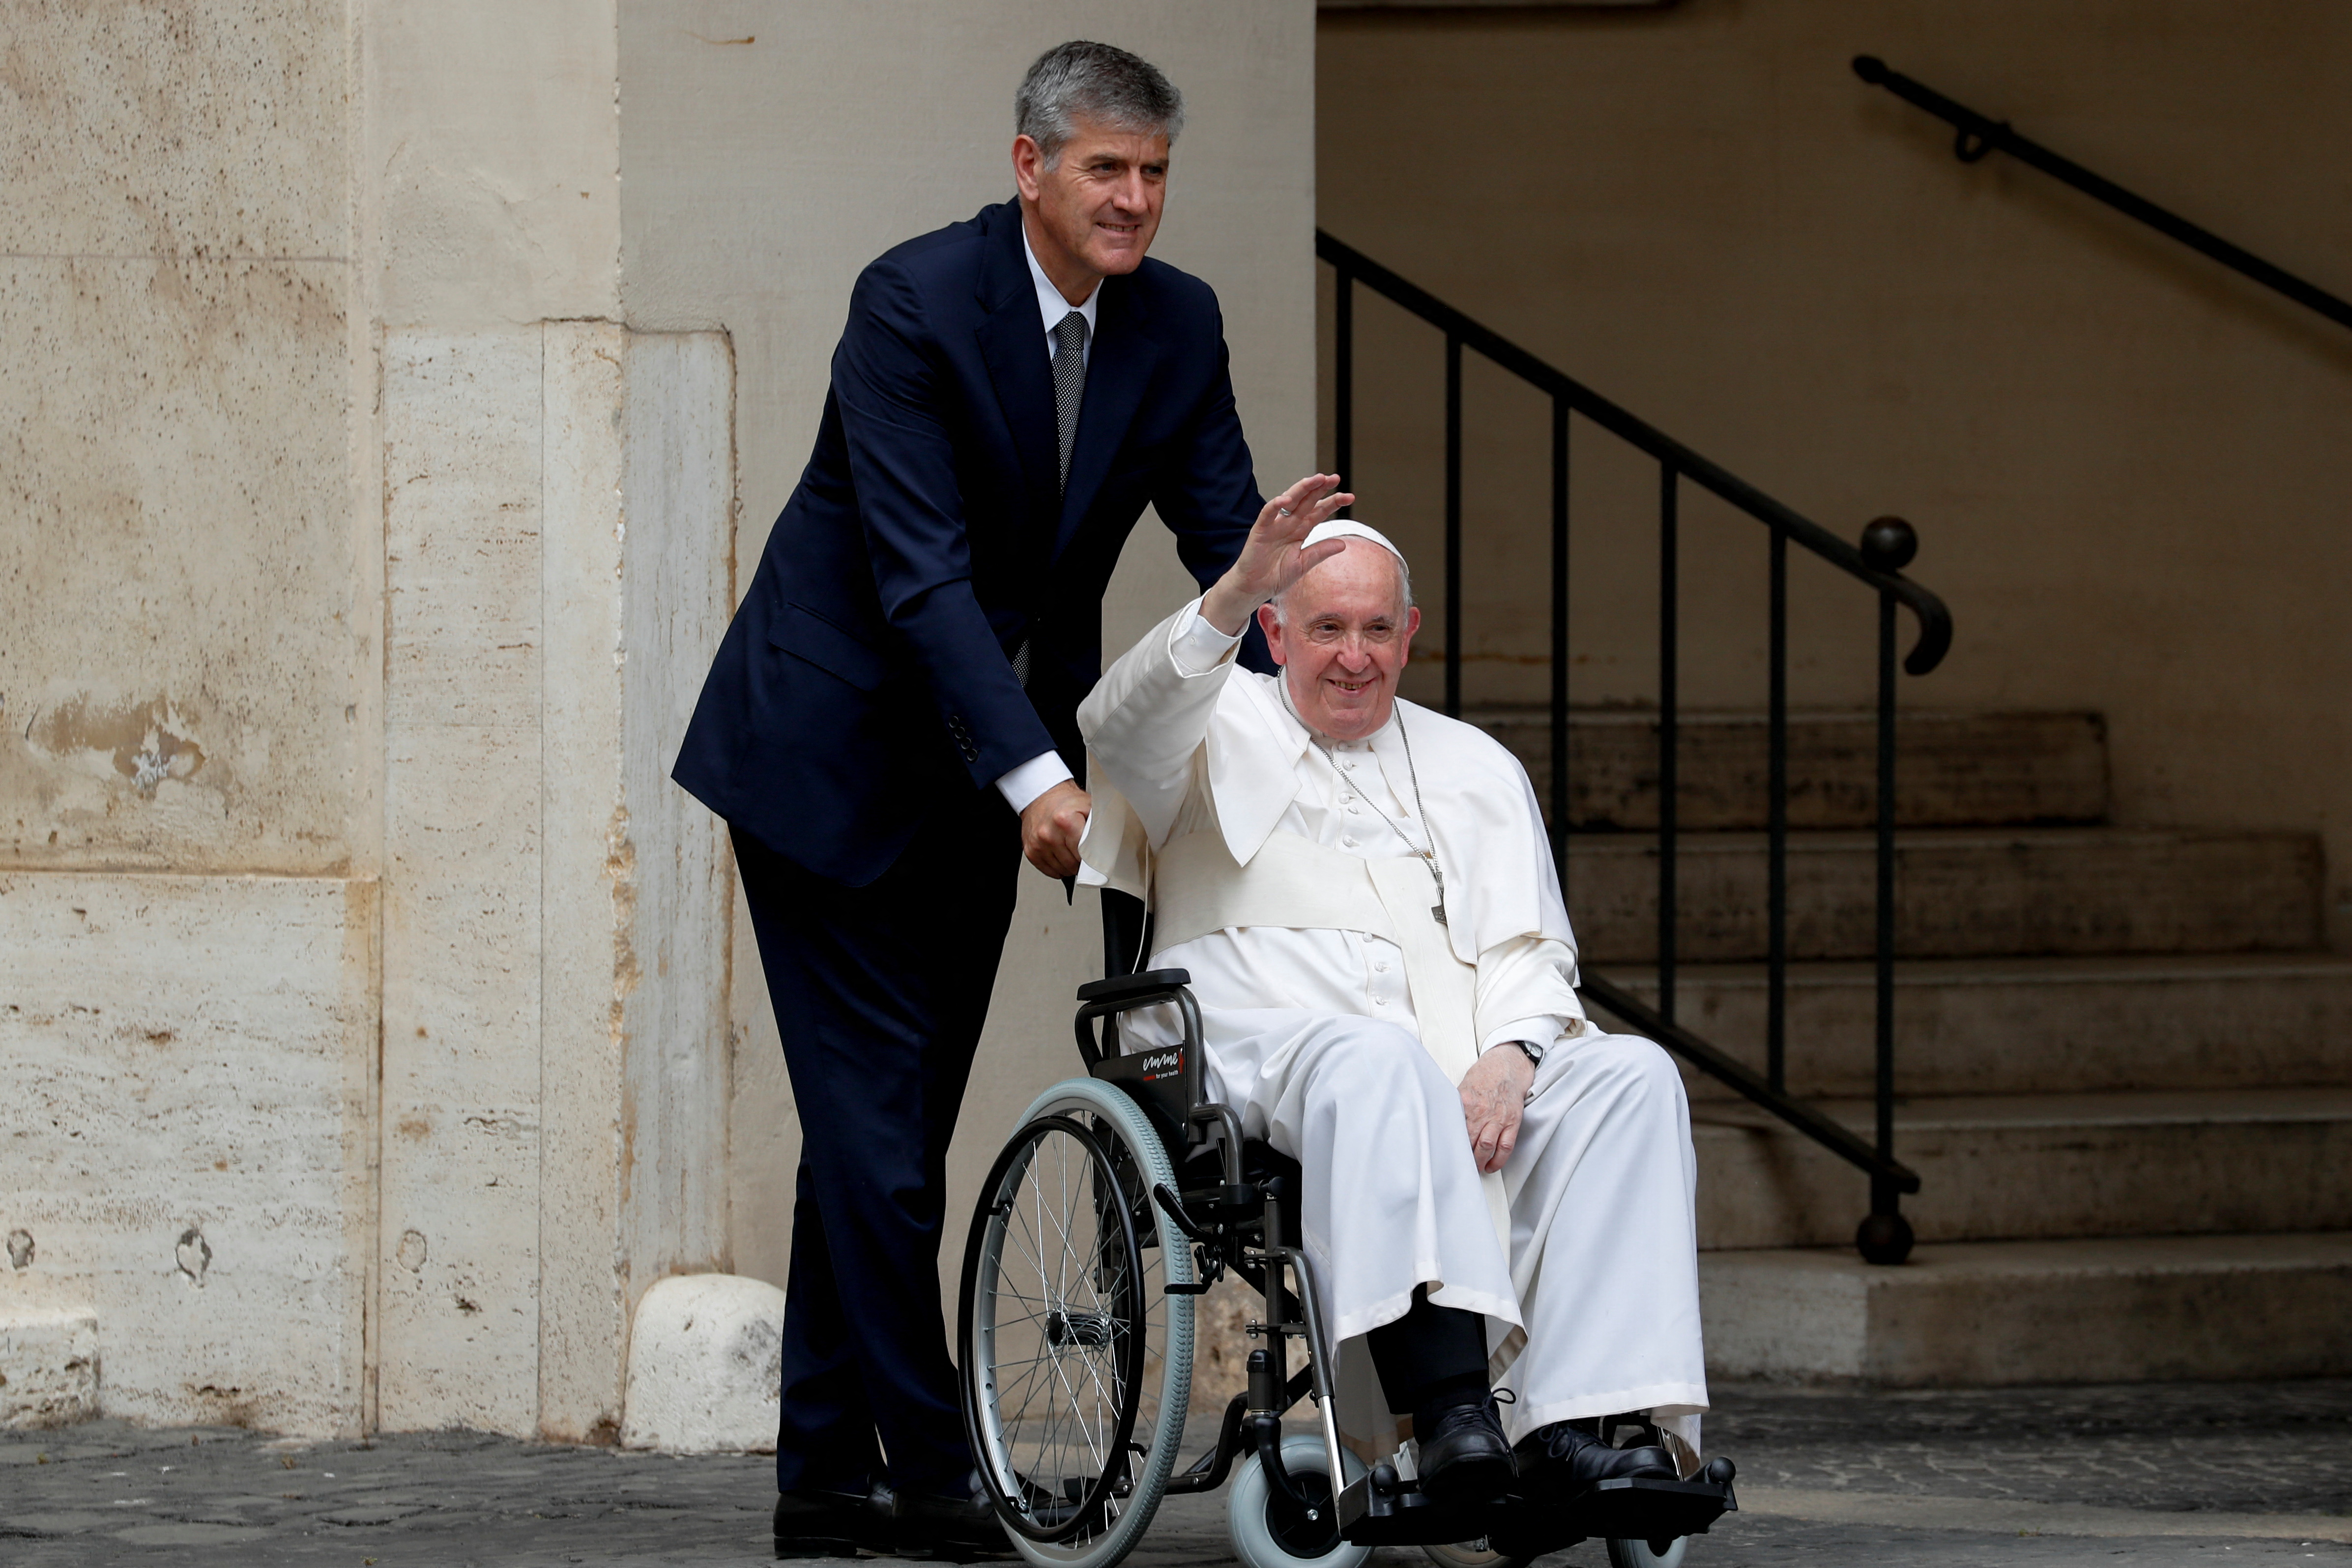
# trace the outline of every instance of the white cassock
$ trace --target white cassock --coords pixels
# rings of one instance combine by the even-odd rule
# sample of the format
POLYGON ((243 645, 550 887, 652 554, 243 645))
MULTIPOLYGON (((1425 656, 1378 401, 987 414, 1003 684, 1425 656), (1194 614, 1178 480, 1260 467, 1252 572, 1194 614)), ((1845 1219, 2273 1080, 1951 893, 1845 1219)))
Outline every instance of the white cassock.
MULTIPOLYGON (((1096 775, 1079 880, 1121 889, 1155 904, 1154 967, 1185 968, 1203 1016, 1210 1092, 1239 1111, 1245 1131, 1303 1164, 1302 1237, 1319 1275, 1326 1319, 1341 1345, 1338 1408, 1349 1434, 1384 1450, 1396 1433, 1360 1336, 1406 1313, 1418 1285, 1438 1304, 1483 1313, 1511 1440, 1554 1421, 1648 1410, 1693 1465, 1706 1397, 1696 1269, 1695 1163, 1680 1075, 1653 1042, 1600 1031, 1575 996, 1575 949, 1532 790, 1516 759, 1483 731, 1400 700, 1391 722, 1367 739, 1339 742, 1312 733, 1292 712, 1279 681, 1238 668, 1230 639, 1199 617, 1198 600, 1157 626, 1109 669, 1078 711, 1096 775), (1544 1050, 1513 1154, 1498 1176, 1477 1173, 1456 1085, 1479 1053, 1523 1038, 1544 1050), (1445 922, 1426 855, 1433 842, 1445 922)), ((1126 1032, 1132 1049, 1174 1038, 1174 1018, 1137 1016, 1126 1032)))

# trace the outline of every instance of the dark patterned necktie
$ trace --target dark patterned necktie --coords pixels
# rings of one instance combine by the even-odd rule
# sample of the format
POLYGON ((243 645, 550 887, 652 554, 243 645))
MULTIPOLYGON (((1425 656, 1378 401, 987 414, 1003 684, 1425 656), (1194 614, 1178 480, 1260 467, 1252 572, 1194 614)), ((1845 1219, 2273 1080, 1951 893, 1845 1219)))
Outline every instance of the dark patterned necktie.
POLYGON ((1088 331, 1085 316, 1077 310, 1070 310, 1054 329, 1053 379, 1057 425, 1060 485, 1066 491, 1086 377, 1085 352, 1088 331))
MULTIPOLYGON (((1053 328, 1053 378, 1057 429, 1059 485, 1066 491, 1083 395, 1086 375, 1085 351, 1089 328, 1082 312, 1073 310, 1053 328)), ((1024 689, 1029 683, 1031 666, 1031 640, 1025 637, 1010 656, 1013 670, 1024 689)))

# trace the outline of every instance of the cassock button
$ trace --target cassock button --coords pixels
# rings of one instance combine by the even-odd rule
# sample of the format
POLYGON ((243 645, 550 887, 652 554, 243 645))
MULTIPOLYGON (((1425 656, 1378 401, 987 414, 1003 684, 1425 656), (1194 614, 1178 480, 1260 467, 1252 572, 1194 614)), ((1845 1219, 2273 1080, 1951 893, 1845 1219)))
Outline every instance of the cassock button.
POLYGON ((1359 847, 1357 839, 1351 837, 1342 837, 1341 844, 1343 847, 1352 849, 1359 847))

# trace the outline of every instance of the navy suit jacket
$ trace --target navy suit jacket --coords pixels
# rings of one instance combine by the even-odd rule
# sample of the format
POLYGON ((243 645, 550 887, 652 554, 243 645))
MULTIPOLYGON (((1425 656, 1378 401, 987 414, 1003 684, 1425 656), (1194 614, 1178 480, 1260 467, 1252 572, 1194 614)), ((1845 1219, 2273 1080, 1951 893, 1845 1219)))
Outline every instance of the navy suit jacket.
POLYGON ((814 449, 716 657, 672 773, 677 782, 736 826, 818 876, 860 887, 885 872, 931 810, 1051 749, 1084 777, 1075 708, 1100 674, 1100 599, 1128 532, 1149 503, 1175 535, 1181 560, 1205 588, 1233 562, 1263 503, 1235 409, 1218 303, 1206 283, 1156 260, 1103 282, 1066 490, 1061 494, 1050 357, 1014 200, 897 247, 866 267, 855 286, 814 449), (1025 692, 1010 667, 1010 652, 1031 639, 1031 679, 1025 692))

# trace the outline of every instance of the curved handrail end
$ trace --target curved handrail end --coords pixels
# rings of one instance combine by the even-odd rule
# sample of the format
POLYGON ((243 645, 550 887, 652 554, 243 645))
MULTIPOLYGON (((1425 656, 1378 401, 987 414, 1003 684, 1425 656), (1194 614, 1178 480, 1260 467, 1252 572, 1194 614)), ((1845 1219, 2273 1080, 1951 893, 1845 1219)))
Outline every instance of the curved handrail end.
POLYGON ((1920 623, 1919 637, 1903 661, 1906 671, 1915 677, 1924 676, 1937 668, 1948 652, 1953 637, 1952 618, 1942 600, 1932 592, 1906 579, 1895 579, 1900 584, 1899 595, 1910 605, 1920 623))

